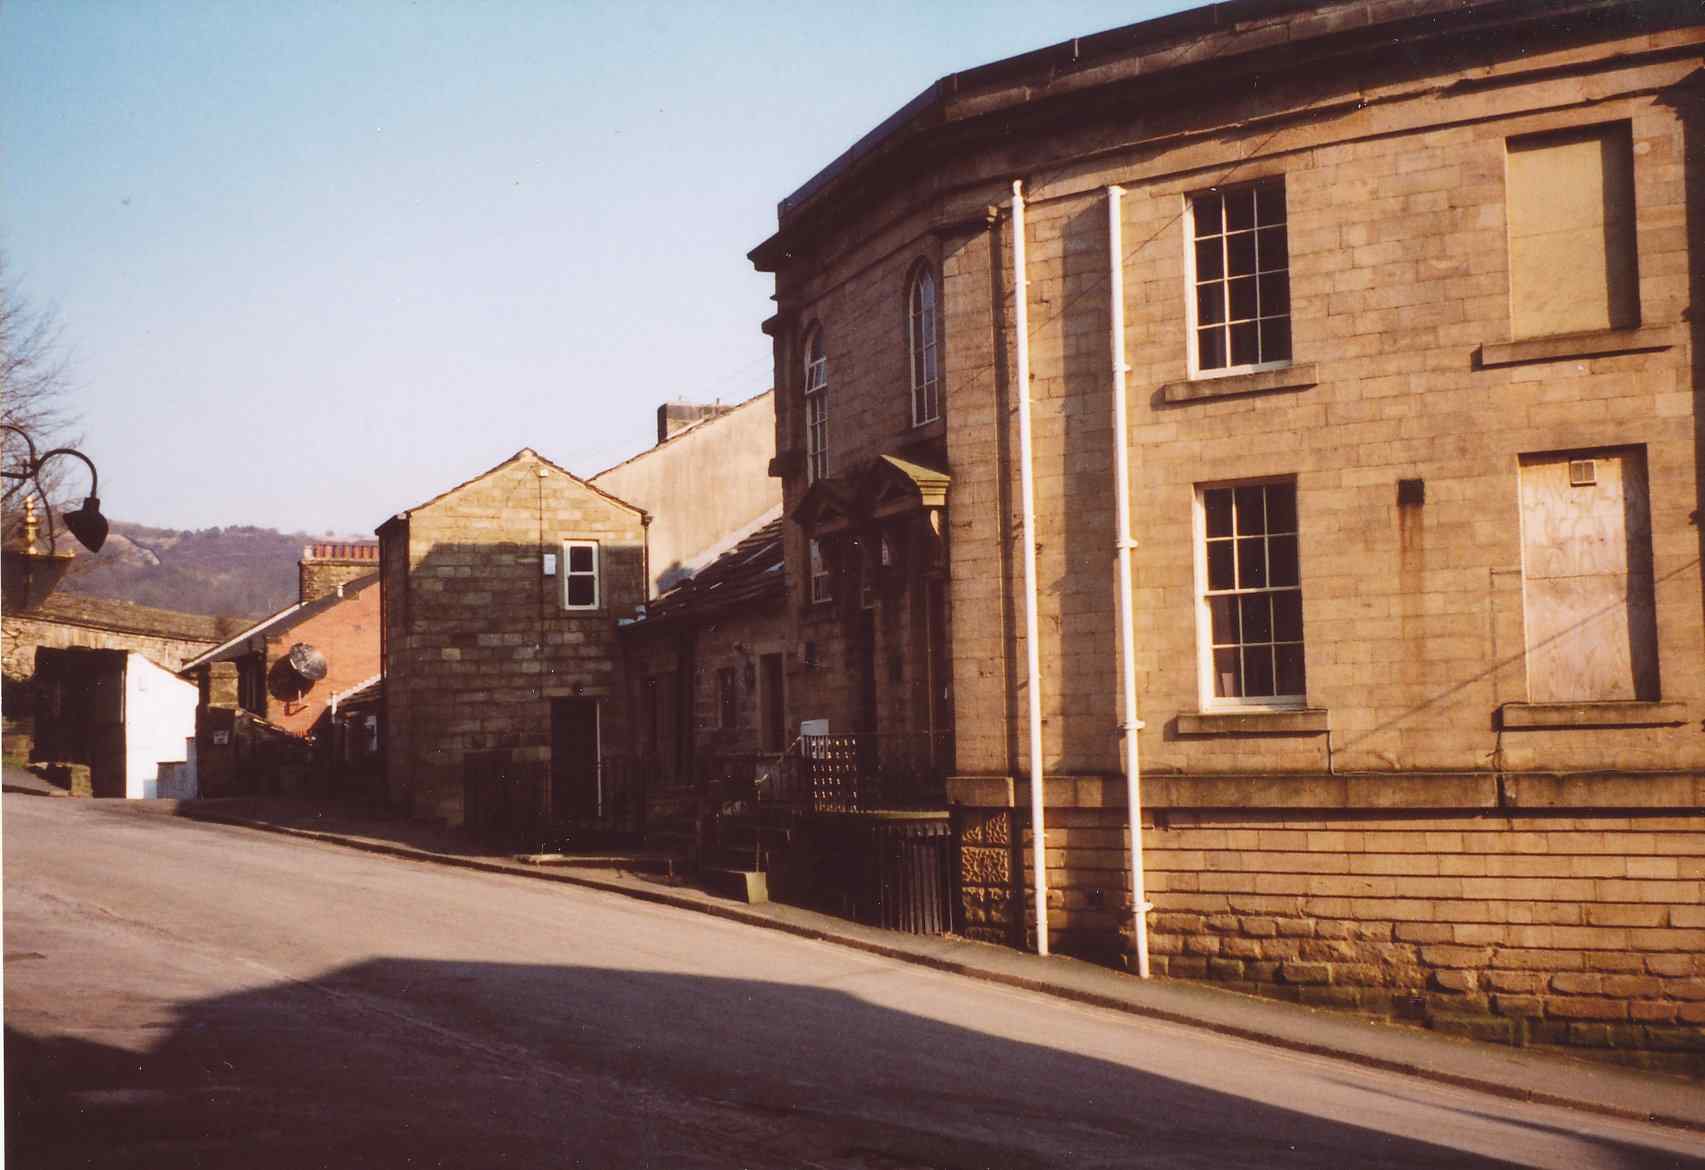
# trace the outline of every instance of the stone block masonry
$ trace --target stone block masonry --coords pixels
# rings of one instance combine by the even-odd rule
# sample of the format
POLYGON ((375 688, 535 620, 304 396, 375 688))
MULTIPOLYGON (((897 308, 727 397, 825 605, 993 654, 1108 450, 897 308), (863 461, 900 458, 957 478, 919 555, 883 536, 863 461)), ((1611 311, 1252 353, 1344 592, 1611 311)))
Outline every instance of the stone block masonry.
POLYGON ((586 484, 528 449, 500 466, 380 527, 386 697, 387 783, 392 800, 417 815, 461 822, 470 766, 514 786, 548 818, 552 750, 552 702, 575 697, 599 703, 598 737, 603 745, 628 743, 625 684, 615 625, 646 599, 644 512, 586 484), (569 609, 563 585, 565 540, 595 544, 596 605, 569 609), (548 576, 546 556, 556 561, 548 576))
MULTIPOLYGON (((1213 980, 1259 994, 1423 1019, 1431 1026, 1506 1042, 1649 1051, 1657 1064, 1705 1062, 1705 828, 1696 817, 1579 817, 1564 813, 1544 816, 1375 817, 1325 820, 1201 814, 1167 816, 1167 827, 1145 830, 1145 869, 1154 912, 1151 945, 1163 973, 1213 980)), ((1063 871, 1078 858, 1061 857, 1063 871)))
MULTIPOLYGON (((1705 580, 1700 575, 1699 256, 1702 22, 1696 12, 1621 1, 1561 10, 1504 0, 1363 5, 1330 0, 1305 12, 1191 14, 1201 25, 1142 24, 952 76, 782 204, 777 234, 752 254, 776 273, 777 447, 805 447, 804 340, 826 340, 829 465, 936 439, 908 417, 906 274, 919 264, 940 275, 941 440, 950 477, 951 688, 962 929, 978 938, 1025 944, 1026 851, 1041 846, 1050 877, 1052 947, 1118 963, 1130 949, 1121 734, 1114 453, 1129 454, 1137 688, 1157 970, 1302 1001, 1406 1018, 1513 1043, 1554 1044, 1697 1068, 1705 791, 1705 580), (1025 842, 1030 650, 1036 650, 1048 840, 1025 842), (1036 509, 1021 516, 1016 406, 1029 396, 1036 509), (1034 647, 1022 636, 1024 544, 1036 548, 1039 623, 1034 647), (1023 184, 1027 271, 1014 274, 1013 179, 1023 184), (1017 295, 1027 298, 1029 385, 1016 385, 1017 295), (1110 353, 1112 264, 1123 285, 1124 353, 1110 353), (1127 431, 1113 428, 1113 365, 1127 372, 1127 431), (1121 188, 1118 256, 1109 257, 1111 185, 1121 188)), ((828 707, 840 679, 826 672, 796 692, 828 707)), ((808 485, 799 461, 778 460, 792 505, 808 485)), ((789 568, 804 566, 804 531, 789 538, 789 568)))
MULTIPOLYGON (((1667 95, 1698 71, 1698 27, 1599 43, 1565 37, 1493 69, 1509 83, 1476 87, 1459 48, 1415 56, 1415 74, 1384 89, 1378 108, 1335 100, 1354 78, 1336 71, 1260 97, 1260 135, 1222 135, 1231 113, 1178 104, 1098 139, 1089 119, 1038 142, 1026 187, 1044 752, 1049 770, 1046 855, 1053 949, 1117 963, 1130 953, 1129 865, 1121 788, 1111 474, 1114 443, 1127 443, 1133 468, 1134 607, 1146 806, 1160 819, 1146 843, 1155 971, 1517 1043, 1561 1045, 1664 1066, 1705 1065, 1700 913, 1705 845, 1705 659, 1699 562, 1698 331, 1688 316, 1690 220, 1697 197, 1698 104, 1667 95), (1591 140, 1625 167, 1631 230, 1604 246, 1612 269, 1633 255, 1638 320, 1585 335, 1565 322, 1536 327, 1515 304, 1521 193, 1507 181, 1511 151, 1591 140), (1295 696, 1248 702, 1212 650, 1241 636, 1208 606, 1205 492, 1216 487, 1278 483, 1295 491, 1302 676, 1295 696), (1194 201, 1256 184, 1284 196, 1289 352, 1276 368, 1218 375, 1199 366, 1194 201), (1562 494, 1535 493, 1535 465, 1564 458, 1629 469, 1627 564, 1650 564, 1649 601, 1632 585, 1547 627, 1563 593, 1532 567, 1591 545, 1590 523, 1539 549, 1531 539, 1562 494), (1130 422, 1122 437, 1109 424, 1106 184, 1121 185, 1130 422), (1621 634, 1584 634, 1607 612, 1632 616, 1621 634), (1642 654, 1649 672, 1602 668, 1642 654), (1419 481, 1423 497, 1404 506, 1399 485, 1419 481)), ((988 940, 1026 942, 1029 841, 1003 848, 977 838, 1024 821, 1025 647, 1009 616, 1022 608, 1012 390, 1011 226, 1005 220, 946 259, 948 447, 957 490, 953 508, 956 726, 963 929, 988 940)), ((991 162, 983 199, 998 204, 1011 177, 991 162)))
MULTIPOLYGON (((1209 981, 1243 992, 1412 1022, 1488 1041, 1578 1049, 1643 1066, 1696 1072, 1705 1068, 1705 827, 1697 816, 1584 815, 1568 811, 1512 816, 1477 813, 1366 813, 1331 815, 1161 810, 1143 832, 1153 973, 1209 981)), ((1121 808, 1050 809, 1046 837, 1052 947, 1060 952, 1117 964, 1129 949, 1128 834, 1121 808)), ((967 936, 1034 945, 1034 914, 1018 924, 1016 908, 1025 902, 1034 841, 1019 813, 1017 848, 1008 840, 1015 814, 1006 810, 967 810, 961 814, 961 914, 967 936)))

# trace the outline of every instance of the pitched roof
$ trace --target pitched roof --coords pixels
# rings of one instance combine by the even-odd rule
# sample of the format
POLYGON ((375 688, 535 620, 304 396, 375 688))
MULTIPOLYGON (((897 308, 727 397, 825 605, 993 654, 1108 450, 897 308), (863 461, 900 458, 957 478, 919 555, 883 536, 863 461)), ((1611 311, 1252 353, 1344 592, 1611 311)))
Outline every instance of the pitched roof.
POLYGON ((249 622, 247 618, 184 613, 144 606, 125 601, 55 592, 19 617, 190 641, 217 642, 249 622))
POLYGON ((766 522, 688 580, 659 596, 646 606, 646 617, 636 625, 705 617, 736 606, 785 594, 786 584, 782 538, 783 517, 778 516, 766 522))
POLYGON ((379 573, 375 571, 345 583, 340 591, 327 594, 311 602, 293 604, 241 630, 218 645, 184 664, 179 673, 186 672, 208 663, 239 656, 246 651, 246 643, 255 636, 272 637, 286 632, 310 618, 352 598, 379 583, 379 573))
POLYGON ((650 515, 646 510, 616 496, 586 479, 581 478, 529 447, 524 447, 507 459, 441 492, 424 502, 398 512, 380 525, 380 530, 393 521, 406 518, 412 513, 431 506, 515 463, 525 460, 536 461, 611 502, 645 517, 650 515))
POLYGON ((337 692, 330 696, 328 703, 329 708, 334 711, 370 704, 382 697, 384 679, 381 673, 360 682, 341 692, 337 692))

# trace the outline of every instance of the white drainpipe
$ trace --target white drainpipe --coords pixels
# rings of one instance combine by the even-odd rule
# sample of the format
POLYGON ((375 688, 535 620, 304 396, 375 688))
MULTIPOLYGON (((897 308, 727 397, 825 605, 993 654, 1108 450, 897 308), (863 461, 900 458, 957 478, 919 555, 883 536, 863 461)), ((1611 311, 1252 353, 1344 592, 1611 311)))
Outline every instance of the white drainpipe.
POLYGON ((1119 726, 1124 743, 1131 855, 1134 936, 1137 953, 1137 974, 1144 979, 1151 975, 1145 913, 1151 908, 1145 897, 1141 825, 1140 782, 1137 733, 1145 726, 1138 718, 1134 642, 1131 554, 1136 545, 1131 535, 1129 488, 1126 364, 1121 209, 1123 189, 1115 185, 1108 188, 1114 471, 1114 491, 1116 506, 1119 626, 1123 693, 1123 718, 1119 726))
POLYGON ((1041 721, 1034 488, 1033 482, 1026 268, 1022 182, 1015 179, 1012 190, 1013 272, 1020 445, 1020 464, 1027 668, 1030 786, 1033 844, 1034 895, 1037 926, 1037 954, 1049 954, 1041 721))

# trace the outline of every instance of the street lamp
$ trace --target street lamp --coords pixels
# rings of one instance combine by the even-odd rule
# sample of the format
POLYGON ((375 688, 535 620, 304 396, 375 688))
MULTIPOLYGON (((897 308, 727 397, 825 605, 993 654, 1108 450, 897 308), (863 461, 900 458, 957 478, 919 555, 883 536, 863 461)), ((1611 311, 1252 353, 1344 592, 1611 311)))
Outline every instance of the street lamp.
POLYGON ((17 482, 7 488, 0 499, 7 499, 32 482, 37 493, 47 500, 38 476, 46 463, 55 457, 66 455, 82 460, 88 466, 91 476, 91 491, 78 509, 64 514, 63 518, 72 535, 91 552, 98 552, 106 540, 109 530, 108 520, 99 512, 98 473, 92 460, 81 452, 69 447, 56 448, 38 456, 33 440, 25 430, 10 424, 0 424, 0 430, 10 431, 22 438, 28 450, 28 459, 21 468, 0 469, 0 476, 17 482))

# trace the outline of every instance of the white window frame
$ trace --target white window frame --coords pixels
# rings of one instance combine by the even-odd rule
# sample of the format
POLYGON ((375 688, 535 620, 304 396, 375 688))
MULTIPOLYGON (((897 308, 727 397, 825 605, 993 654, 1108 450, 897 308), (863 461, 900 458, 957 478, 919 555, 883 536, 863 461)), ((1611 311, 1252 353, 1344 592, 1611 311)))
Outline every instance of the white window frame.
POLYGON ((833 601, 832 574, 818 539, 810 538, 807 545, 808 574, 810 585, 810 602, 814 605, 833 601))
MULTIPOLYGON (((1197 261, 1196 256, 1196 199, 1208 195, 1223 195, 1275 185, 1285 190, 1284 176, 1271 176, 1259 180, 1190 192, 1184 195, 1182 244, 1184 256, 1188 372, 1191 379, 1206 379, 1289 368, 1294 364, 1296 349, 1294 304, 1291 294, 1291 263, 1289 201, 1287 191, 1284 228, 1286 249, 1286 319, 1291 324, 1290 355, 1283 359, 1204 369, 1200 363, 1200 352, 1197 261)), ((1230 322, 1230 279, 1224 275, 1227 269, 1224 241, 1227 237, 1221 220, 1222 258, 1221 280, 1225 287, 1222 327, 1230 322)), ((1227 359, 1230 360, 1230 340, 1227 336, 1227 359)), ((1259 263, 1256 278, 1259 284, 1259 263)))
MULTIPOLYGON (((1307 629, 1304 623, 1301 642, 1304 658, 1304 692, 1299 694, 1221 697, 1214 693, 1214 649, 1210 597, 1227 593, 1268 593, 1302 591, 1300 543, 1302 519, 1298 500, 1298 583, 1294 586, 1267 586, 1260 589, 1209 591, 1208 544, 1205 498, 1209 490, 1276 485, 1296 487, 1296 478, 1289 476, 1272 476, 1200 483, 1195 486, 1192 504, 1199 702, 1201 711, 1295 710, 1306 707, 1307 667, 1307 629)), ((1277 684, 1277 667, 1275 662, 1275 689, 1277 684)))
POLYGON ((806 333, 803 351, 804 378, 802 395, 805 409, 805 436, 807 483, 813 483, 828 476, 828 386, 826 353, 821 326, 814 326, 806 333))
POLYGON ((907 306, 907 332, 913 427, 921 426, 941 419, 938 335, 939 309, 939 286, 929 266, 920 265, 914 269, 908 285, 907 306), (927 286, 929 295, 927 305, 923 303, 921 295, 927 286))
POLYGON ((601 608, 601 550, 599 542, 594 540, 562 540, 560 547, 560 558, 558 564, 558 575, 560 583, 560 607, 565 611, 584 612, 594 611, 601 608), (572 604, 570 600, 570 582, 576 578, 585 578, 589 576, 593 584, 593 601, 589 604, 572 604), (592 568, 590 573, 572 569, 571 549, 588 548, 592 550, 592 568))

